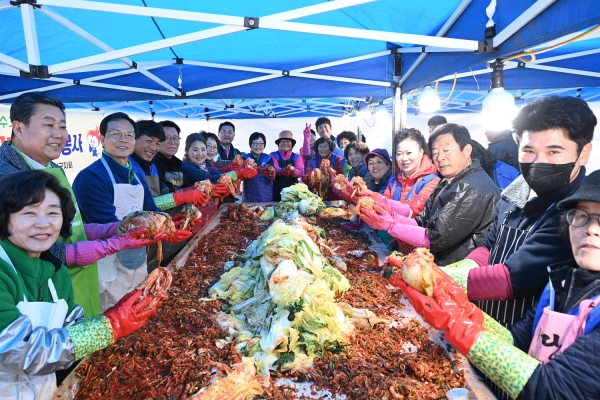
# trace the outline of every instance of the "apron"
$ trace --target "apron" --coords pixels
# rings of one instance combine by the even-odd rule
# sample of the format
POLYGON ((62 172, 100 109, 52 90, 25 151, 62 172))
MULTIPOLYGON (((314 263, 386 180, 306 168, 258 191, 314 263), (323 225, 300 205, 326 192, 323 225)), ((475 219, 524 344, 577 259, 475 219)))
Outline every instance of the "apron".
MULTIPOLYGON (((505 301, 499 300, 472 301, 473 303, 505 327, 509 326, 521 318, 525 313, 529 307, 531 307, 539 296, 531 295, 523 298, 505 301)), ((490 253, 490 265, 502 263, 509 257, 518 250, 530 234, 531 230, 535 227, 535 223, 527 229, 524 230, 510 227, 506 225, 513 211, 506 213, 500 228, 500 233, 490 253)), ((510 398, 506 393, 487 377, 483 375, 484 380, 499 400, 506 400, 510 398)))
MULTIPOLYGON (((40 400, 51 399, 57 387, 56 382, 56 376, 53 372, 47 375, 31 376, 23 374, 16 374, 0 373, 0 398, 5 399, 15 399, 24 400, 35 399, 40 400)), ((62 328, 68 312, 68 305, 64 299, 59 299, 55 288, 51 279, 48 279, 48 285, 53 301, 52 303, 46 302, 28 302, 25 295, 22 301, 16 305, 21 314, 29 318, 32 324, 32 329, 43 327, 49 330, 62 328)), ((18 273, 10 259, 0 244, 0 258, 12 266, 17 276, 18 273)))
MULTIPOLYGON (((290 176, 276 176, 273 185, 273 201, 277 202, 281 201, 281 190, 282 190, 299 182, 298 178, 290 176)), ((295 165, 295 160, 294 155, 298 157, 300 156, 293 153, 288 160, 284 160, 278 152, 273 153, 278 161, 279 167, 283 169, 290 165, 295 165)))
MULTIPOLYGON (((236 153, 236 148, 235 150, 231 144, 229 154, 226 159, 220 157, 221 152, 225 152, 220 146, 218 154, 218 158, 216 162, 216 168, 223 168, 227 166, 234 161, 235 156, 240 152, 236 153)), ((229 195, 223 199, 222 203, 236 203, 237 198, 231 195, 229 195)))
MULTIPOLYGON (((147 261, 146 259, 148 274, 159 266, 157 260, 157 245, 156 243, 147 247, 147 261)), ((148 185, 151 193, 152 197, 157 197, 161 195, 161 189, 160 180, 158 176, 154 176, 144 175, 144 179, 148 185)), ((163 253, 165 249, 163 246, 163 253)))
MULTIPOLYGON (((74 293, 74 302, 83 307, 86 318, 96 315, 100 313, 100 303, 99 298, 94 294, 99 293, 97 262, 95 262, 87 266, 70 266, 67 268, 71 277, 74 293)), ((68 244, 73 244, 79 242, 88 240, 85 231, 84 226, 75 196, 63 170, 58 166, 53 168, 44 168, 43 171, 57 178, 61 186, 69 191, 72 199, 75 204, 76 213, 71 224, 72 235, 66 240, 60 237, 58 240, 68 244)), ((26 158, 22 156, 25 162, 33 169, 35 169, 28 163, 26 158)), ((12 147, 21 155, 23 154, 14 146, 12 147)))
MULTIPOLYGON (((98 268, 100 299, 100 305, 102 312, 117 303, 125 294, 130 292, 147 277, 148 273, 146 266, 146 247, 121 251, 106 257, 98 261, 98 268)), ((114 188, 114 196, 115 216, 120 220, 132 212, 142 210, 144 199, 144 188, 136 175, 134 175, 138 185, 124 184, 117 184, 112 173, 105 160, 101 157, 101 161, 109 175, 114 188)))
POLYGON ((550 305, 546 306, 535 330, 528 354, 544 364, 563 352, 567 348, 574 343, 576 339, 584 334, 585 327, 588 315, 600 300, 600 296, 590 299, 583 300, 579 305, 579 311, 578 315, 572 315, 554 311, 554 288, 550 285, 551 295, 550 305))

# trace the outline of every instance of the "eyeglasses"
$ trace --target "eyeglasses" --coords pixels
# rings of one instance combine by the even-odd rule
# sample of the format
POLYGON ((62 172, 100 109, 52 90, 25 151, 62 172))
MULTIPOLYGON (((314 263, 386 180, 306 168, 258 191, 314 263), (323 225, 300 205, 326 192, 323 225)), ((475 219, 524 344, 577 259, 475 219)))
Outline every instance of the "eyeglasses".
POLYGON ((180 141, 181 138, 178 136, 167 135, 165 141, 169 142, 175 142, 180 141))
POLYGON ((262 147, 266 145, 265 144, 264 142, 252 142, 251 145, 254 146, 262 147))
POLYGON ((236 133, 232 130, 222 130, 221 129, 220 134, 225 135, 233 135, 236 133))
POLYGON ((574 227, 582 227, 588 224, 591 218, 592 217, 596 217, 598 224, 600 224, 600 214, 590 214, 584 210, 578 209, 572 209, 567 212, 566 217, 568 224, 574 227))
POLYGON ((207 148, 206 146, 207 150, 217 151, 218 148, 215 146, 207 146, 207 148))
POLYGON ((111 139, 119 140, 124 137, 127 140, 135 140, 135 133, 133 132, 123 132, 116 130, 114 130, 107 133, 111 139))

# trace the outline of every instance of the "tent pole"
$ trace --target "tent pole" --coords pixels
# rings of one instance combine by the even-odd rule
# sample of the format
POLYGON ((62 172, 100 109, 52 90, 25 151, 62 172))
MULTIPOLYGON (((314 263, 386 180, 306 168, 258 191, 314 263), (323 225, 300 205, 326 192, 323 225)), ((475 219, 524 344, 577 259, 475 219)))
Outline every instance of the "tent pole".
POLYGON ((407 101, 402 95, 401 91, 401 87, 395 87, 394 90, 393 102, 392 107, 393 107, 392 118, 392 136, 398 131, 406 127, 407 109, 407 101))

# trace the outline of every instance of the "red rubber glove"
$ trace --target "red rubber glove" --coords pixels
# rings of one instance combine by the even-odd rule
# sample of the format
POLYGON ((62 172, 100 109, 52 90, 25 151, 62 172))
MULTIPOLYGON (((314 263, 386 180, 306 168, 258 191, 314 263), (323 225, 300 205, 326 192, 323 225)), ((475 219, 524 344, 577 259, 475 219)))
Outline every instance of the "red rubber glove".
MULTIPOLYGON (((354 191, 353 187, 346 178, 344 182, 344 187, 341 189, 336 189, 336 183, 331 186, 333 192, 339 197, 348 203, 356 204, 358 198, 352 195, 354 191)), ((333 176, 331 182, 333 182, 333 178, 336 176, 332 174, 333 176)))
POLYGON ((176 206, 180 206, 186 204, 192 204, 197 207, 201 207, 206 205, 210 199, 203 191, 197 190, 193 186, 180 191, 173 193, 173 198, 176 206))
POLYGON ((475 306, 463 308, 466 304, 461 306, 460 301, 466 294, 461 295, 452 288, 451 278, 441 276, 433 288, 433 299, 408 286, 401 278, 396 277, 394 284, 402 290, 419 315, 421 315, 426 322, 437 330, 446 331, 446 338, 462 355, 467 355, 469 351, 481 333, 485 330, 483 326, 484 316, 482 311, 475 306), (453 297, 459 298, 458 303, 453 297))
POLYGON ((218 172, 225 173, 236 170, 236 169, 240 168, 240 165, 235 161, 223 167, 217 169, 220 171, 218 172))
POLYGON ((257 168, 240 168, 235 170, 236 175, 238 180, 242 180, 251 179, 257 176, 257 168))
POLYGON ((222 198, 230 194, 229 188, 228 190, 226 186, 227 185, 220 183, 213 183, 212 192, 212 197, 217 198, 222 198))
POLYGON ((261 174, 267 178, 273 180, 275 177, 275 171, 273 168, 272 172, 268 172, 270 171, 264 166, 257 168, 257 172, 261 174))
POLYGON ((175 244, 188 239, 192 236, 192 232, 188 230, 181 230, 177 229, 174 233, 164 239, 167 243, 175 244))
POLYGON ((155 243, 160 240, 164 240, 167 235, 162 232, 158 232, 152 237, 143 238, 144 234, 147 232, 147 228, 140 228, 135 230, 128 232, 121 236, 114 237, 110 239, 116 239, 120 247, 117 251, 125 250, 143 247, 155 243))
POLYGON ((155 315, 160 304, 160 301, 156 307, 146 310, 143 309, 152 302, 153 297, 147 297, 135 304, 141 295, 143 291, 129 292, 119 300, 119 302, 105 311, 104 314, 110 321, 115 341, 133 332, 139 328, 151 317, 155 315))
POLYGON ((361 219, 371 227, 374 229, 387 231, 393 226, 394 222, 393 216, 384 209, 379 206, 376 203, 374 207, 375 208, 374 212, 367 209, 361 209, 361 219))
MULTIPOLYGON (((172 217, 172 220, 175 226, 175 227, 179 229, 182 224, 187 217, 188 217, 186 213, 180 213, 172 217)), ((193 227, 202 220, 200 219, 202 218, 195 220, 190 222, 189 227, 185 230, 193 231, 193 227)))

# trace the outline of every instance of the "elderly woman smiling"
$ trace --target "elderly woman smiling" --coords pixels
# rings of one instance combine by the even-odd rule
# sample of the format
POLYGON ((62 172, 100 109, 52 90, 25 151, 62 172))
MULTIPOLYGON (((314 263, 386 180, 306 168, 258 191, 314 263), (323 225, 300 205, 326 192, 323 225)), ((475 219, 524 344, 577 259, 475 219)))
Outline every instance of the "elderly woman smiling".
POLYGON ((71 279, 66 267, 48 251, 59 236, 67 237, 71 236, 71 222, 75 214, 75 208, 69 191, 61 187, 56 178, 42 171, 32 170, 11 175, 0 181, 0 357, 2 361, 0 368, 0 398, 37 399, 51 399, 56 388, 55 371, 67 368, 75 361, 109 345, 115 341, 139 328, 148 318, 156 313, 156 308, 144 310, 151 300, 151 296, 135 304, 142 292, 129 293, 116 305, 101 315, 83 319, 83 309, 74 303, 71 279))
POLYGON ((391 160, 388 151, 384 149, 375 149, 365 156, 365 163, 369 173, 372 177, 372 181, 369 185, 369 190, 378 193, 383 193, 391 176, 391 160))

